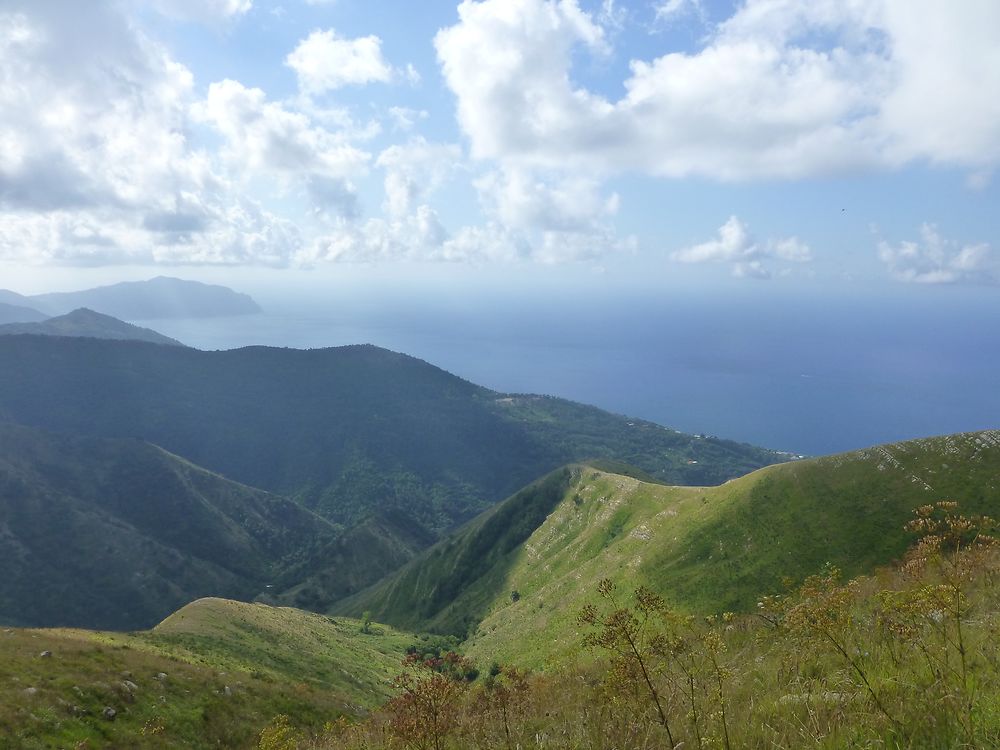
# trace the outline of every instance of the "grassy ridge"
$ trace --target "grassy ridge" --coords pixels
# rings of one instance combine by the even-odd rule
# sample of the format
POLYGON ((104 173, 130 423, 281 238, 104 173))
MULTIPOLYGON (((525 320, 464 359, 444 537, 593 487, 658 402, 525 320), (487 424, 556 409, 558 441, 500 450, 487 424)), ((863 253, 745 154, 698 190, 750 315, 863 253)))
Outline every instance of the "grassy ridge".
POLYGON ((453 568, 464 550, 493 538, 477 523, 431 549, 398 574, 342 604, 344 613, 369 609, 381 620, 462 633, 470 621, 479 623, 468 631, 467 653, 484 663, 496 660, 534 666, 575 657, 579 644, 576 616, 601 579, 609 578, 628 588, 646 584, 683 611, 703 614, 752 609, 761 595, 782 590, 783 577, 800 578, 818 571, 829 561, 851 576, 897 560, 910 541, 901 528, 915 506, 940 500, 958 500, 968 512, 996 512, 1000 504, 1000 432, 984 432, 921 440, 835 456, 769 467, 716 487, 666 487, 588 468, 579 469, 558 503, 536 508, 544 519, 518 547, 491 553, 497 564, 466 584, 447 608, 414 618, 433 597, 439 571, 453 568))
MULTIPOLYGON (((1000 567, 995 521, 971 518, 949 503, 921 507, 905 564, 845 582, 833 569, 807 578, 798 589, 763 601, 757 616, 696 617, 676 612, 652 592, 604 584, 590 596, 578 635, 589 658, 533 675, 506 668, 472 686, 428 675, 358 727, 332 727, 317 747, 356 750, 395 746, 490 750, 540 746, 557 750, 615 748, 622 750, 680 747, 783 750, 861 748, 947 749, 1000 747, 1000 675, 996 669, 1000 634, 1000 601, 996 582, 1000 567)), ((293 746, 315 749, 314 741, 293 746)))
POLYGON ((579 469, 563 468, 530 485, 476 519, 375 587, 337 603, 333 611, 357 615, 370 610, 382 621, 390 621, 401 627, 413 626, 434 632, 463 636, 478 623, 504 584, 505 573, 513 555, 561 500, 579 469))
POLYGON ((384 700, 411 636, 379 625, 364 634, 358 621, 332 619, 300 611, 215 599, 193 602, 150 631, 127 634, 71 630, 25 630, 9 628, 0 631, 0 743, 5 747, 28 748, 68 747, 86 741, 88 747, 183 748, 255 746, 258 733, 276 714, 288 714, 296 723, 319 727, 341 715, 360 715, 384 700), (104 716, 105 707, 117 712, 113 721, 104 716))

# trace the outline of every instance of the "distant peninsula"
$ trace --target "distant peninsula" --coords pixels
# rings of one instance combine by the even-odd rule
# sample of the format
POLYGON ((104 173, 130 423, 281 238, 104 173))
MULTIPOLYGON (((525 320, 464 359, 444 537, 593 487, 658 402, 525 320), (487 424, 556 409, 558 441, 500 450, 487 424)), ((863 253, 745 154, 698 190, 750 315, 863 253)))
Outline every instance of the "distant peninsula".
MULTIPOLYGON (((125 320, 219 317, 259 313, 262 309, 251 297, 223 286, 161 276, 146 281, 126 282, 79 291, 51 293, 27 296, 0 289, 0 304, 26 309, 42 317, 63 315, 82 308, 125 320)), ((3 322, 32 322, 24 319, 26 313, 22 312, 18 321, 8 320, 3 322)))

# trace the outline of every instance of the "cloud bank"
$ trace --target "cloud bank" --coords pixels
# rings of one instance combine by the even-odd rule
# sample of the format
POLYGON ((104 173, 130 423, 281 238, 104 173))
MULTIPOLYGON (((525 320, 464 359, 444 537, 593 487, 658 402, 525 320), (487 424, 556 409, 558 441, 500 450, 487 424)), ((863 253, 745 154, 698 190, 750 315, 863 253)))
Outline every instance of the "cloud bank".
MULTIPOLYGON (((232 76, 200 81, 143 23, 200 23, 229 32, 260 16, 250 0, 147 0, 143 3, 8 0, 0 10, 0 260, 61 264, 201 263, 282 265, 403 260, 565 263, 636 251, 638 239, 619 228, 627 211, 611 180, 623 177, 715 183, 810 180, 848 173, 881 173, 915 164, 964 171, 970 184, 985 190, 1000 161, 1000 99, 987 93, 1000 90, 1000 4, 990 0, 943 3, 930 0, 745 0, 729 19, 710 27, 699 0, 659 0, 646 6, 645 20, 660 28, 695 17, 707 33, 693 48, 636 57, 617 67, 620 39, 641 14, 605 1, 590 12, 576 0, 463 0, 432 42, 441 77, 421 86, 440 89, 454 106, 456 132, 427 137, 422 131, 444 115, 414 101, 417 86, 386 86, 420 79, 411 65, 398 65, 382 38, 370 32, 351 37, 333 28, 304 30, 275 55, 274 67, 290 81, 284 96, 232 76), (467 190, 474 210, 457 218, 443 202, 448 191, 467 190), (373 92, 367 107, 343 104, 362 86, 373 92)), ((879 245, 878 255, 894 279, 927 283, 996 280, 988 245, 957 246, 925 226, 918 241, 879 245)), ((735 215, 711 239, 673 252, 677 264, 716 263, 744 277, 766 278, 813 257, 807 243, 793 236, 757 240, 735 215)))
MULTIPOLYGON (((609 51, 604 29, 573 0, 465 0, 459 7, 460 22, 436 35, 435 44, 446 82, 457 98, 459 121, 477 159, 506 159, 546 168, 568 163, 605 175, 630 170, 671 178, 698 176, 717 180, 792 179, 867 169, 891 168, 922 160, 974 169, 995 168, 1000 160, 1000 104, 982 92, 1000 90, 1000 4, 987 0, 948 4, 926 0, 816 0, 749 0, 729 19, 716 28, 701 51, 631 60, 622 97, 612 100, 573 82, 573 59, 579 48, 599 57, 609 51)), ((657 10, 669 17, 684 10, 686 3, 665 2, 657 10)))

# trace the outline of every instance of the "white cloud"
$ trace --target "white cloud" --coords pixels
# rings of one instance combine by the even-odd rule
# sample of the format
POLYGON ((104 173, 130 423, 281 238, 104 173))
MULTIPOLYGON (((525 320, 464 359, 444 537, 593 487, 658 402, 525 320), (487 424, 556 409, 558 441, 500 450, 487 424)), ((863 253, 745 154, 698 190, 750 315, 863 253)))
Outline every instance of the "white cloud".
POLYGON ((150 0, 152 6, 165 15, 176 19, 197 21, 211 23, 225 20, 245 14, 251 10, 253 0, 150 0))
POLYGON ((813 260, 810 248, 797 237, 773 238, 762 243, 757 241, 750 232, 748 226, 736 216, 731 216, 718 230, 716 237, 705 242, 675 251, 670 256, 673 261, 688 264, 713 263, 732 263, 732 273, 738 277, 755 278, 771 278, 771 272, 763 263, 768 260, 804 263, 813 260))
POLYGON ((190 143, 193 77, 189 70, 170 58, 164 49, 144 36, 114 2, 12 2, 0 15, 0 257, 30 263, 87 264, 140 263, 287 263, 301 241, 294 226, 243 197, 220 171, 215 155, 190 143))
POLYGON ((387 109, 396 129, 406 131, 410 130, 415 126, 418 121, 425 120, 429 117, 429 113, 425 110, 419 110, 398 106, 393 106, 387 109))
POLYGON ((54 3, 41 6, 13 2, 14 12, 0 12, 0 78, 0 149, 0 205, 11 209, 40 210, 101 205, 128 206, 187 187, 200 188, 213 181, 202 156, 188 147, 184 131, 186 107, 192 90, 192 74, 145 38, 137 35, 112 9, 98 2, 84 8, 54 3), (100 56, 93 55, 92 45, 103 50, 100 56))
POLYGON ((459 167, 460 148, 449 144, 433 144, 415 137, 408 144, 389 147, 378 158, 376 164, 385 170, 386 218, 372 218, 359 223, 341 222, 333 231, 314 242, 301 257, 302 263, 333 262, 380 262, 402 260, 484 263, 510 263, 533 262, 548 264, 592 260, 612 253, 629 251, 635 248, 635 238, 619 238, 605 219, 615 213, 617 196, 601 197, 596 183, 575 179, 562 180, 544 179, 522 172, 489 174, 475 182, 487 219, 486 224, 465 226, 450 234, 434 211, 424 200, 459 167))
POLYGON ((769 256, 782 260, 801 263, 812 261, 811 248, 796 237, 773 240, 768 244, 767 249, 769 256))
POLYGON ((482 226, 465 227, 444 243, 440 253, 443 260, 470 262, 505 262, 510 263, 529 259, 533 252, 531 245, 523 235, 516 231, 494 222, 489 222, 482 226))
POLYGON ((206 230, 189 236, 185 241, 162 243, 153 247, 153 261, 157 263, 175 263, 186 264, 197 263, 234 265, 259 264, 280 267, 290 265, 305 241, 297 225, 264 209, 258 204, 248 199, 242 199, 223 207, 206 230))
POLYGON ((620 252, 634 247, 634 238, 618 238, 611 222, 618 209, 619 199, 617 194, 603 195, 599 181, 573 175, 561 175, 513 166, 486 174, 475 181, 483 211, 497 224, 511 229, 527 239, 533 248, 531 257, 546 263, 595 259, 606 254, 620 252))
POLYGON ((385 171, 384 186, 386 196, 384 210, 391 219, 399 219, 412 213, 456 168, 462 156, 460 147, 453 144, 433 144, 418 136, 405 144, 393 145, 384 150, 377 158, 376 165, 385 171))
POLYGON ((81 265, 148 264, 218 264, 227 265, 258 264, 285 266, 292 262, 303 242, 300 231, 294 224, 267 211, 248 199, 202 206, 204 213, 149 214, 143 223, 122 212, 103 210, 78 211, 60 210, 43 213, 0 212, 0 259, 37 264, 81 265))
POLYGON ((654 17, 656 22, 666 23, 670 23, 683 16, 694 13, 700 16, 704 11, 700 0, 661 0, 661 2, 656 3, 654 7, 654 17))
MULTIPOLYGON (((510 160, 543 168, 572 164, 584 171, 611 173, 630 170, 668 177, 700 176, 723 180, 805 177, 926 160, 978 170, 1000 164, 1000 103, 982 92, 1000 90, 1000 4, 987 0, 952 3, 893 0, 749 0, 694 53, 673 52, 650 60, 633 60, 621 99, 610 100, 573 82, 572 61, 577 46, 604 55, 608 45, 599 23, 573 0, 465 0, 459 7, 460 22, 439 32, 434 41, 445 79, 457 99, 459 120, 475 158, 510 160)), ((684 5, 667 2, 664 10, 680 12, 684 5)))
POLYGON ((588 231, 617 211, 618 195, 601 196, 599 183, 592 179, 577 177, 554 178, 545 177, 526 169, 510 168, 502 171, 488 173, 475 182, 485 210, 507 225, 522 229, 538 229, 548 231, 588 231))
POLYGON ((684 263, 697 263, 723 261, 734 261, 752 257, 758 250, 756 242, 752 239, 746 225, 735 216, 731 216, 719 229, 717 238, 674 252, 671 256, 673 260, 684 263))
POLYGON ((1000 281, 1000 265, 995 258, 989 245, 985 243, 966 245, 942 237, 934 225, 925 223, 920 227, 920 242, 904 241, 895 246, 883 240, 878 246, 878 255, 894 280, 911 283, 935 284, 969 282, 974 283, 995 283, 1000 281))
POLYGON ((733 276, 740 278, 746 278, 762 280, 768 280, 772 278, 772 273, 764 267, 762 263, 758 260, 750 260, 752 261, 738 263, 734 264, 732 270, 733 276))
POLYGON ((352 39, 339 38, 333 29, 314 31, 295 48, 286 58, 286 64, 296 72, 301 90, 308 94, 320 94, 348 85, 358 85, 376 82, 389 82, 393 75, 393 69, 382 56, 381 39, 373 35, 352 39))
MULTIPOLYGON (((438 188, 457 173, 470 174, 461 147, 413 138, 383 149, 374 164, 384 178, 385 200, 383 216, 364 217, 355 186, 372 166, 372 155, 358 145, 380 133, 378 122, 356 123, 350 110, 312 96, 349 81, 418 79, 415 69, 392 70, 384 60, 377 39, 366 45, 318 31, 288 57, 303 83, 298 96, 277 102, 260 89, 229 79, 209 83, 200 97, 192 73, 142 33, 138 18, 126 14, 133 7, 110 0, 92 2, 9 0, 0 17, 0 260, 54 264, 181 263, 286 265, 330 261, 390 261, 396 259, 480 262, 557 262, 589 258, 631 247, 633 240, 616 236, 612 224, 619 200, 592 178, 511 164, 493 164, 476 184, 486 221, 449 231, 430 204, 438 188), (342 42, 349 47, 341 58, 323 55, 342 42)), ((602 31, 569 2, 563 15, 594 50, 606 49, 602 31)), ((197 20, 236 18, 249 9, 248 2, 216 2, 198 6, 206 14, 197 20)), ((162 0, 158 9, 175 17, 194 18, 194 4, 162 0)), ((411 127, 427 113, 398 107, 389 112, 401 128, 411 127)))
POLYGON ((221 154, 232 171, 247 180, 267 174, 278 179, 278 187, 286 191, 301 185, 319 211, 336 215, 352 215, 357 212, 355 193, 351 180, 365 173, 371 155, 346 142, 341 134, 316 125, 303 113, 289 110, 280 104, 268 101, 262 90, 246 87, 236 81, 227 80, 210 84, 205 100, 194 107, 193 112, 197 119, 214 127, 226 139, 221 154))
POLYGON ((301 264, 310 265, 320 262, 342 262, 365 263, 407 260, 443 260, 442 248, 449 237, 433 209, 422 204, 412 214, 391 220, 372 218, 358 224, 344 222, 329 234, 317 238, 299 257, 301 264))

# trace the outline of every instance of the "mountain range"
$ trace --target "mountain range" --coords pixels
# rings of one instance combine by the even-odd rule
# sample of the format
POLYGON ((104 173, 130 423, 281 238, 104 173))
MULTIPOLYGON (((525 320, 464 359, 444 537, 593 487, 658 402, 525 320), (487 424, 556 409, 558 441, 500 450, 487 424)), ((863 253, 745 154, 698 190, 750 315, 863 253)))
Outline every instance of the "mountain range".
POLYGON ((0 618, 32 625, 148 626, 187 599, 209 594, 246 598, 276 596, 293 587, 297 604, 320 610, 378 580, 439 538, 537 477, 566 463, 605 456, 635 465, 660 481, 699 483, 722 481, 788 456, 742 444, 689 435, 559 399, 495 393, 413 358, 369 346, 307 351, 264 348, 211 352, 133 341, 20 335, 0 337, 0 418, 8 421, 8 481, 0 491, 0 507, 17 518, 3 526, 8 553, 23 569, 0 609, 0 618), (274 530, 264 518, 276 507, 289 516, 274 530), (87 609, 86 602, 106 589, 106 606, 87 609), (24 601, 47 586, 65 593, 24 601), (86 546, 96 538, 109 544, 100 554, 86 546), (179 571, 171 572, 165 559, 176 550, 179 571), (213 540, 205 550, 182 546, 202 539, 213 540), (137 575, 124 575, 129 557, 136 559, 137 575), (44 509, 59 507, 57 524, 44 509), (294 531, 281 531, 295 517, 294 531), (78 566, 95 566, 76 575, 78 566))
POLYGON ((47 316, 40 312, 32 308, 19 305, 0 302, 0 325, 19 323, 28 323, 37 322, 45 320, 47 316))
MULTIPOLYGON (((556 398, 490 391, 409 356, 366 345, 305 351, 263 347, 201 352, 90 309, 40 321, 0 326, 0 363, 0 739, 25 747, 96 745, 151 747, 260 746, 294 734, 290 723, 316 728, 335 716, 361 717, 393 695, 391 680, 404 657, 437 665, 455 647, 481 668, 491 665, 482 696, 509 678, 499 665, 515 665, 564 678, 594 661, 583 651, 579 614, 601 588, 649 588, 681 622, 737 623, 722 636, 735 648, 750 647, 742 634, 761 601, 826 571, 887 576, 913 542, 904 527, 914 510, 950 500, 968 514, 996 514, 1000 496, 1000 431, 985 431, 916 440, 819 458, 803 458, 707 436, 693 435, 556 398)), ((771 673, 767 653, 755 653, 754 664, 771 673)))
MULTIPOLYGON (((643 584, 662 594, 675 612, 703 615, 735 610, 721 619, 729 646, 744 649, 724 658, 734 666, 756 642, 784 632, 738 613, 754 611, 761 596, 786 590, 807 576, 841 565, 847 575, 872 573, 898 559, 911 541, 902 528, 914 508, 949 498, 967 514, 995 510, 1000 496, 1000 431, 987 431, 907 442, 768 467, 715 487, 666 486, 584 463, 562 467, 521 490, 425 551, 379 583, 336 605, 334 616, 210 597, 188 603, 149 630, 130 633, 6 628, 0 635, 0 735, 32 748, 82 742, 141 747, 258 747, 265 737, 302 737, 296 728, 328 726, 321 747, 338 747, 342 731, 392 695, 391 681, 406 653, 430 659, 457 644, 476 665, 504 664, 541 670, 530 688, 537 697, 563 680, 600 690, 600 673, 588 665, 578 615, 606 579, 626 593, 643 584), (459 636, 420 635, 368 621, 370 617, 459 636), (331 725, 335 715, 355 717, 331 725), (359 610, 363 619, 342 616, 359 610)), ((38 464, 24 456, 54 447, 93 468, 105 467, 108 484, 94 489, 95 496, 121 483, 126 465, 164 487, 163 496, 178 496, 179 486, 163 476, 171 473, 200 488, 203 511, 181 507, 209 536, 227 523, 254 529, 243 548, 230 546, 210 564, 178 546, 175 572, 188 567, 197 577, 253 559, 263 527, 288 525, 276 508, 300 520, 309 517, 269 495, 228 483, 142 442, 131 445, 146 461, 126 452, 119 463, 116 441, 60 438, 14 427, 0 447, 14 465, 38 464), (259 509, 244 520, 226 515, 242 508, 259 509)), ((148 527, 170 525, 154 508, 122 510, 124 495, 94 503, 125 525, 153 513, 148 527)), ((748 656, 767 675, 792 656, 759 647, 748 656)), ((753 704, 783 705, 789 688, 756 687, 753 704)), ((70 486, 72 477, 59 476, 58 465, 47 465, 44 493, 70 486)), ((576 710, 561 690, 548 712, 576 710)), ((480 691, 502 686, 494 665, 480 691)), ((37 534, 70 532, 52 518, 37 534)), ((94 569, 69 571, 80 586, 94 569)), ((865 711, 863 698, 851 694, 851 710, 865 711)), ((100 530, 108 548, 116 538, 111 527, 100 530)), ((94 547, 75 546, 72 554, 95 555, 94 547)), ((280 550, 291 535, 269 543, 280 550)), ((970 622, 967 638, 983 624, 970 622)), ((42 588, 43 597, 66 594, 42 588)), ((295 588, 274 599, 296 596, 295 588)), ((726 676, 731 691, 738 678, 726 676)))

